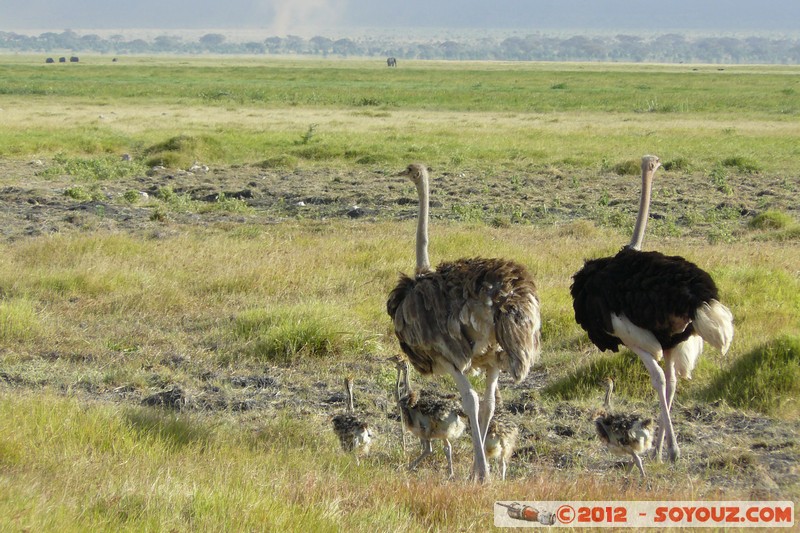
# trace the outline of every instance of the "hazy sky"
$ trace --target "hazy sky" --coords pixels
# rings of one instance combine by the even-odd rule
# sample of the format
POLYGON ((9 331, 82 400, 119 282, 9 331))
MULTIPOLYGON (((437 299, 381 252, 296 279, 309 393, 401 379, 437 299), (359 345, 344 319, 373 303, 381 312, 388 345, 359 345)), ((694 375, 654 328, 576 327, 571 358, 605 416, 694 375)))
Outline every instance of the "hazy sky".
POLYGON ((800 0, 119 0, 0 0, 0 31, 36 30, 153 28, 158 29, 265 29, 272 35, 301 34, 327 34, 342 28, 509 28, 537 30, 621 30, 640 34, 678 30, 706 30, 737 32, 777 30, 791 32, 800 31, 800 0))

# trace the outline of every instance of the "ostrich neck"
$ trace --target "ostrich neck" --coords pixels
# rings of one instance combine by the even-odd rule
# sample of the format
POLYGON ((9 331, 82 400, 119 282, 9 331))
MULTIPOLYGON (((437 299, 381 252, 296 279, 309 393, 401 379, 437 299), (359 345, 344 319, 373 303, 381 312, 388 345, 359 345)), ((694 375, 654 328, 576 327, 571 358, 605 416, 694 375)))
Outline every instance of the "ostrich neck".
POLYGON ((642 187, 639 210, 632 239, 630 243, 629 247, 635 250, 640 250, 642 245, 648 218, 651 198, 651 191, 653 175, 653 171, 644 171, 642 177, 642 187))
POLYGON ((421 274, 430 270, 430 264, 428 254, 428 228, 429 206, 429 184, 427 176, 423 176, 420 183, 417 187, 419 199, 418 221, 416 239, 416 273, 421 274))
POLYGON ((405 389, 407 394, 411 392, 411 388, 409 375, 409 371, 408 364, 406 364, 403 368, 403 380, 405 389))
POLYGON ((353 391, 352 384, 348 382, 347 385, 347 411, 351 413, 355 412, 354 411, 354 406, 353 391))

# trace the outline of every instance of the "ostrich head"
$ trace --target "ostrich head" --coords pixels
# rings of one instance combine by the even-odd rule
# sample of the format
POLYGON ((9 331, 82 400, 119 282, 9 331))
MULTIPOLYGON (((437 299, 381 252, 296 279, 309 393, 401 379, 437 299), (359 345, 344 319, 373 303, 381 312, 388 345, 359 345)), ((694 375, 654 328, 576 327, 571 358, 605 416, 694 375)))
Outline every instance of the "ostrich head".
POLYGON ((602 380, 602 384, 605 389, 604 409, 609 410, 611 407, 611 403, 612 395, 614 387, 614 381, 611 376, 607 376, 602 380))
POLYGON ((427 180, 428 169, 422 163, 412 163, 407 166, 406 169, 399 173, 398 176, 406 177, 409 179, 419 188, 423 181, 423 180, 427 180))
POLYGON ((654 174, 657 169, 661 166, 660 158, 656 156, 652 155, 646 155, 642 157, 642 161, 641 165, 643 174, 647 173, 654 174))

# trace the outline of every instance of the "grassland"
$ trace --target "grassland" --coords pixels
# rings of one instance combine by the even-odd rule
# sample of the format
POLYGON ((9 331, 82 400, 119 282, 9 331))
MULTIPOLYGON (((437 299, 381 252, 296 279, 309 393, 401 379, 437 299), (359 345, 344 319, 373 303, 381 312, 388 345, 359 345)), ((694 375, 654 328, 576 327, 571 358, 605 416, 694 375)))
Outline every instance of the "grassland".
MULTIPOLYGON (((0 57, 0 326, 0 522, 28 530, 242 530, 283 529, 384 531, 483 530, 491 526, 493 500, 762 499, 800 501, 800 283, 798 71, 790 68, 412 62, 394 70, 364 61, 313 61, 195 58, 82 58, 80 65, 44 65, 37 57, 0 57), (392 176, 412 159, 434 166, 431 255, 434 262, 466 255, 504 256, 527 264, 539 283, 544 325, 543 359, 524 383, 500 382, 524 437, 507 482, 479 488, 464 481, 471 451, 466 438, 456 444, 457 482, 445 482, 442 453, 416 473, 407 473, 391 397, 393 370, 382 360, 397 350, 383 305, 398 273, 412 267, 414 191, 392 176), (638 191, 629 163, 645 153, 657 153, 667 165, 658 178, 646 247, 689 257, 713 275, 736 318, 736 339, 726 358, 708 348, 692 380, 679 383, 675 419, 684 456, 675 466, 647 461, 648 483, 624 476, 592 435, 591 414, 600 404, 599 378, 612 372, 620 383, 620 406, 654 415, 657 407, 644 368, 628 353, 599 355, 573 321, 567 286, 584 259, 614 252, 630 235, 638 191), (359 466, 339 450, 327 418, 342 409, 340 380, 348 372, 356 375, 357 405, 375 425, 376 452, 359 466)), ((448 379, 417 380, 418 384, 454 390, 448 379)))

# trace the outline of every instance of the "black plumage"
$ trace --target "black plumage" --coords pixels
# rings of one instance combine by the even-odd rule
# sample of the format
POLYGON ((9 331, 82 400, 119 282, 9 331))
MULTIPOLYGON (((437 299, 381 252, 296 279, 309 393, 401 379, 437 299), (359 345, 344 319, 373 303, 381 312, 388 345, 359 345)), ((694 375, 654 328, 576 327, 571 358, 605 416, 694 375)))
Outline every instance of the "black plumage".
POLYGON ((571 290, 576 321, 588 334, 591 341, 602 351, 608 350, 617 352, 622 341, 612 333, 611 314, 624 315, 635 325, 653 333, 663 350, 667 350, 688 339, 694 332, 693 322, 701 305, 719 299, 717 286, 709 274, 694 264, 679 256, 668 256, 655 251, 644 252, 625 247, 614 256, 586 261, 584 267, 574 275, 571 290))

